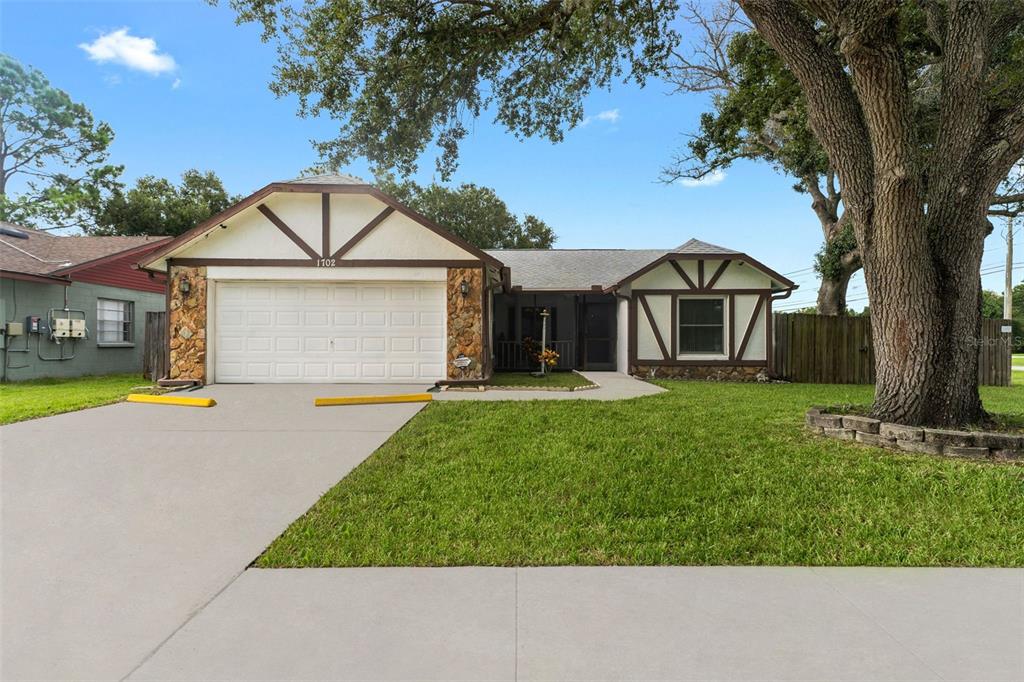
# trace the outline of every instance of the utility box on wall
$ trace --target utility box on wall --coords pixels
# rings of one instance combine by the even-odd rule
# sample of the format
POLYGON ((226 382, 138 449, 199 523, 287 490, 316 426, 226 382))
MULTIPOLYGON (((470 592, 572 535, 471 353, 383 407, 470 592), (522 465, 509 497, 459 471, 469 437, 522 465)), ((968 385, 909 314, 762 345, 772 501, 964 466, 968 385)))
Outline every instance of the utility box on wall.
POLYGON ((84 338, 86 335, 85 319, 55 318, 52 322, 52 337, 57 338, 84 338))

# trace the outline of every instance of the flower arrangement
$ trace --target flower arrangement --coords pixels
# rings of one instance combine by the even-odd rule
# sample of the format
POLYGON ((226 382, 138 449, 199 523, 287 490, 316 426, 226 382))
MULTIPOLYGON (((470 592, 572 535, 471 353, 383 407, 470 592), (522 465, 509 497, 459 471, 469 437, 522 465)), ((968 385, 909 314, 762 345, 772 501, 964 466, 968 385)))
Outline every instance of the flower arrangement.
POLYGON ((522 342, 523 346, 525 352, 532 362, 537 363, 543 363, 546 367, 553 368, 557 365, 560 357, 559 353, 552 349, 546 348, 542 349, 536 341, 530 337, 525 337, 522 342))

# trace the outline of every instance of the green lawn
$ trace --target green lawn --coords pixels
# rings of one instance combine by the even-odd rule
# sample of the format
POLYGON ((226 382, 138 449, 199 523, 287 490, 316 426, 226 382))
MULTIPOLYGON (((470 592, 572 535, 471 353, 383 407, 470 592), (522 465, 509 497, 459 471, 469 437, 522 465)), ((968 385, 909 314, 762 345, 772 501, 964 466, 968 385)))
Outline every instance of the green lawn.
POLYGON ((542 387, 575 388, 594 385, 584 377, 574 372, 556 372, 548 373, 543 377, 534 377, 531 373, 507 372, 494 373, 489 385, 497 386, 531 388, 542 387))
MULTIPOLYGON (((718 564, 819 565, 1024 565, 1024 467, 899 454, 811 436, 802 429, 805 408, 817 404, 864 403, 871 399, 871 387, 665 381, 668 393, 627 401, 433 402, 300 518, 257 559, 260 567, 417 565, 718 564)), ((982 389, 988 410, 1024 418, 1024 386, 982 389)))
POLYGON ((133 388, 150 385, 137 374, 123 375, 91 376, 68 379, 44 379, 0 384, 0 425, 121 401, 133 388))
POLYGON ((1024 368, 1024 354, 1014 354, 1012 357, 1012 363, 1014 367, 1020 367, 1024 368))

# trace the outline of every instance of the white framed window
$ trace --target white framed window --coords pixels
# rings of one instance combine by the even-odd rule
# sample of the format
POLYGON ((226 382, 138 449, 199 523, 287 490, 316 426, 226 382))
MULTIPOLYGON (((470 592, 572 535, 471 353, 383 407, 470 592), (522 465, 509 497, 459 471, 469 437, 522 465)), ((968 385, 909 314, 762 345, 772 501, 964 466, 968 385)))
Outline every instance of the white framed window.
POLYGON ((677 353, 681 355, 725 355, 725 299, 721 297, 694 298, 690 297, 678 297, 678 328, 677 332, 678 344, 677 353))
POLYGON ((133 302, 129 301, 99 298, 97 302, 97 343, 101 345, 110 344, 130 344, 134 342, 133 307, 133 302))

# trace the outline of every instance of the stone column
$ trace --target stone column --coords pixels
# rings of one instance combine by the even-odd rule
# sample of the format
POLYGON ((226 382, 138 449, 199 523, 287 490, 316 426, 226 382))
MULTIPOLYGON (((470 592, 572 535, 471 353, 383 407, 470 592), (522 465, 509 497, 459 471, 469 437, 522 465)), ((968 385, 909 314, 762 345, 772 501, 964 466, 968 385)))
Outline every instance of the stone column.
POLYGON ((205 382, 207 304, 206 267, 191 267, 171 265, 169 272, 169 308, 168 331, 170 337, 169 374, 168 378, 172 379, 205 382), (188 281, 188 294, 182 293, 182 281, 188 281))
POLYGON ((479 380, 485 378, 484 319, 484 283, 483 268, 448 268, 447 273, 447 379, 452 380, 479 380), (469 359, 469 364, 461 369, 456 362, 460 357, 469 359), (468 292, 464 296, 461 289, 464 281, 468 286, 468 292))

